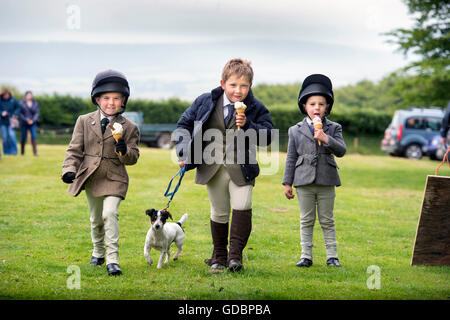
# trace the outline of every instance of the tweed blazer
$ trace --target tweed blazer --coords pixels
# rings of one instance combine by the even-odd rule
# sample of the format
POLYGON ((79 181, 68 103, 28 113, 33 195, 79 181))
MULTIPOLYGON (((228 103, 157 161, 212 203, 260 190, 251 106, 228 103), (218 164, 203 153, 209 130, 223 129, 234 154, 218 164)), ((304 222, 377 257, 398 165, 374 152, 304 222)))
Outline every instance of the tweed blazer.
MULTIPOLYGON (((219 98, 224 94, 224 90, 220 86, 207 93, 203 94, 196 99, 191 106, 187 108, 178 121, 175 133, 176 137, 176 148, 179 161, 186 161, 185 167, 187 171, 198 167, 196 158, 202 159, 204 149, 202 147, 201 154, 195 154, 195 140, 203 141, 203 126, 213 114, 219 98), (182 131, 189 131, 188 136, 182 131)), ((270 145, 273 126, 269 111, 259 100, 254 97, 251 89, 243 102, 248 106, 245 111, 246 119, 246 124, 240 129, 244 130, 253 129, 259 138, 259 133, 266 134, 267 139, 257 139, 256 144, 246 144, 245 151, 245 163, 241 165, 241 170, 245 180, 249 182, 254 180, 259 174, 260 170, 258 163, 253 163, 256 159, 256 145, 261 146, 266 146, 270 145)), ((235 125, 235 118, 230 122, 230 127, 235 125)))
MULTIPOLYGON (((223 94, 218 100, 215 107, 208 120, 204 123, 203 130, 207 131, 207 130, 212 128, 222 131, 223 139, 221 144, 213 139, 211 141, 203 143, 203 151, 207 148, 222 149, 224 158, 222 162, 214 162, 210 164, 202 163, 197 168, 195 182, 198 184, 206 185, 214 176, 222 165, 225 165, 225 168, 230 176, 231 180, 238 186, 251 185, 255 185, 255 179, 248 181, 244 177, 241 169, 241 165, 237 163, 237 144, 235 143, 232 150, 227 144, 226 129, 236 129, 236 120, 234 116, 227 127, 225 127, 223 109, 223 94), (233 163, 226 163, 227 154, 233 157, 233 163)), ((215 153, 213 151, 211 157, 214 157, 215 153)))
POLYGON ((92 194, 96 197, 105 196, 117 196, 125 199, 129 182, 129 178, 126 170, 125 165, 132 165, 136 163, 139 157, 139 152, 138 145, 140 134, 137 125, 119 114, 112 122, 119 122, 123 127, 123 137, 127 145, 127 152, 121 157, 115 150, 114 139, 111 133, 109 126, 102 135, 100 119, 100 110, 80 116, 77 120, 73 132, 72 139, 66 152, 65 159, 63 165, 62 177, 66 172, 76 172, 75 180, 68 186, 68 192, 76 197, 84 188, 86 182, 89 181, 92 194))
POLYGON ((338 169, 334 156, 341 157, 346 153, 346 146, 342 134, 342 128, 340 124, 331 121, 325 118, 323 122, 323 132, 328 135, 328 144, 322 143, 320 147, 314 139, 305 117, 304 120, 289 128, 289 137, 288 148, 283 179, 281 183, 295 186, 295 187, 304 185, 313 184, 332 186, 332 185, 339 186, 341 185, 338 169))

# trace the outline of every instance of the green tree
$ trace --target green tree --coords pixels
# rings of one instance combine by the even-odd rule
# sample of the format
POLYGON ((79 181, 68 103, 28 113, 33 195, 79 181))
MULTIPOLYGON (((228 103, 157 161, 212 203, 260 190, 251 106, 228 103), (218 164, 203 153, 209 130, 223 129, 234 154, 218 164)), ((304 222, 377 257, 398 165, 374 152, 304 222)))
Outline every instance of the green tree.
POLYGON ((401 81, 396 84, 397 88, 404 102, 416 105, 434 105, 445 106, 450 99, 450 92, 448 89, 450 86, 450 37, 449 33, 450 27, 450 2, 447 0, 405 0, 410 15, 414 17, 415 21, 414 26, 410 29, 400 28, 384 34, 391 37, 388 42, 397 44, 400 51, 407 55, 411 53, 418 56, 419 60, 413 62, 402 70, 398 71, 398 77, 401 81))

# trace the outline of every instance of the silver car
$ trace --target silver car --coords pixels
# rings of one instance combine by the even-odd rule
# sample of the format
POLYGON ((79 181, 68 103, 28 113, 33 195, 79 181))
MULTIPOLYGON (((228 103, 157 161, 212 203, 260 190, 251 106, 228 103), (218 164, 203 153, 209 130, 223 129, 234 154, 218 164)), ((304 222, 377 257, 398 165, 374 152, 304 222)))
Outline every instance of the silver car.
POLYGON ((423 155, 423 147, 427 145, 429 139, 439 133, 444 113, 442 109, 438 107, 422 108, 413 107, 406 110, 399 110, 395 111, 392 121, 385 131, 384 137, 381 143, 381 149, 386 152, 394 156, 404 156, 413 159, 420 159, 423 155))

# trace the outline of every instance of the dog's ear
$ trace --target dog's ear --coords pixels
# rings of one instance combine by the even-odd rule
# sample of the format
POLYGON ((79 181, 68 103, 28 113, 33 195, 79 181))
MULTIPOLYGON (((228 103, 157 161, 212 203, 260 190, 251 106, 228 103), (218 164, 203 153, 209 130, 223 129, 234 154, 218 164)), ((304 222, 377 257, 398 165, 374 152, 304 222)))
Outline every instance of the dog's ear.
POLYGON ((153 212, 157 211, 154 209, 148 209, 150 210, 146 210, 146 216, 147 214, 150 218, 152 216, 153 212))
POLYGON ((167 213, 168 217, 170 217, 171 220, 173 220, 173 218, 171 214, 169 213, 171 212, 165 211, 167 213))

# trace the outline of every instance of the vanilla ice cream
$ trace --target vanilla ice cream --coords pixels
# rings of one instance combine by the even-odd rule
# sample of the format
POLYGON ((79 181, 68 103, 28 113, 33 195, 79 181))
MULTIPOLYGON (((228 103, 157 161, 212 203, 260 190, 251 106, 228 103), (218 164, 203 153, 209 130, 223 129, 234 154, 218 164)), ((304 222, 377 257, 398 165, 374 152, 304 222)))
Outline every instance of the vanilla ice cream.
POLYGON ((123 133, 123 128, 121 124, 117 122, 115 122, 112 126, 111 131, 112 129, 112 135, 120 135, 118 134, 122 135, 123 133))

